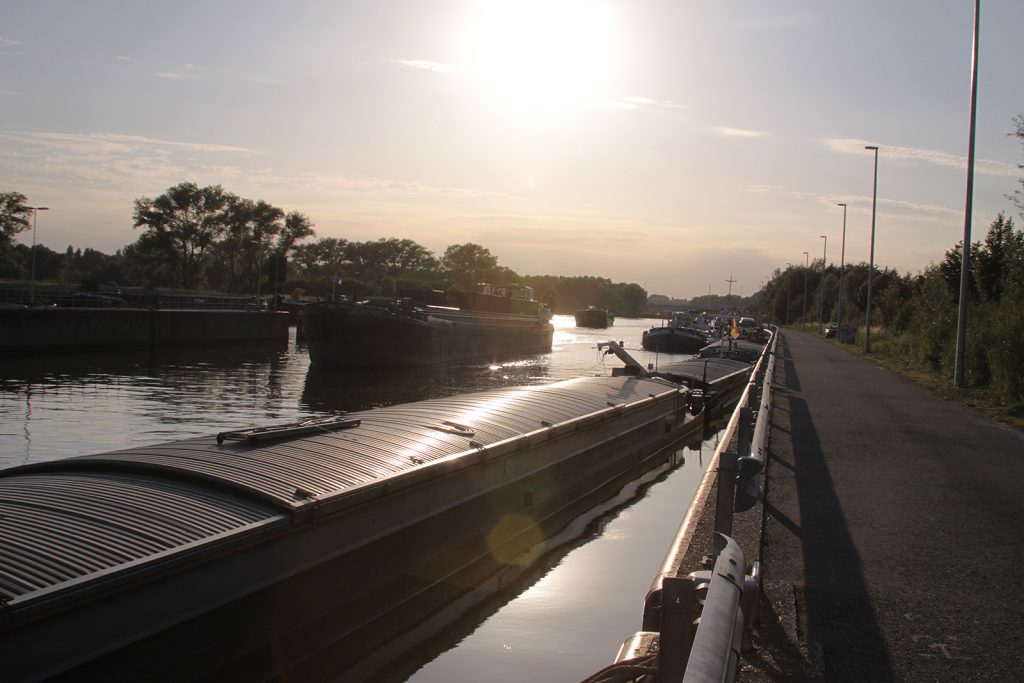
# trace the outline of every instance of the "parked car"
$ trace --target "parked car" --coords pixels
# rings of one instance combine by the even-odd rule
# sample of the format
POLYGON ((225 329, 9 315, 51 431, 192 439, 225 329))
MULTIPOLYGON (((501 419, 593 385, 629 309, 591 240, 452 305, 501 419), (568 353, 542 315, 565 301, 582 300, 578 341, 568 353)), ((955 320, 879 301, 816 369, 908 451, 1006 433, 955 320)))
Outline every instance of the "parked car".
POLYGON ((824 334, 825 338, 833 338, 837 336, 839 326, 838 323, 831 322, 826 325, 824 334))

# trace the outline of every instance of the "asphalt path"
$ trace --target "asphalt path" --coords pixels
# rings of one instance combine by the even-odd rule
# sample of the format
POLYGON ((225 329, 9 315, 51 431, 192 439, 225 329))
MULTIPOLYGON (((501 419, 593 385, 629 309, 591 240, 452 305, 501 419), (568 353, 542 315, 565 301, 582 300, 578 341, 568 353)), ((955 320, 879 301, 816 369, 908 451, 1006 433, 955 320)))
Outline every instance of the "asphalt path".
POLYGON ((785 330, 780 340, 765 499, 762 547, 766 593, 757 639, 759 651, 746 659, 743 680, 912 681, 1024 681, 1024 433, 938 396, 817 336, 785 330))

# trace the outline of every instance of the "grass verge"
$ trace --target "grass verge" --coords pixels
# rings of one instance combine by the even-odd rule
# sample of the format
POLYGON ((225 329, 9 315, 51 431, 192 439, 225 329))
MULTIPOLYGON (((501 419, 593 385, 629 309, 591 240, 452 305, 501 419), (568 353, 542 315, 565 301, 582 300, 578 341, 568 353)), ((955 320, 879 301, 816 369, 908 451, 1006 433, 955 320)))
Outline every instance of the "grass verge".
MULTIPOLYGON (((978 410, 996 420, 1024 431, 1024 404, 1008 405, 993 398, 991 391, 985 388, 956 388, 945 378, 935 371, 921 367, 889 352, 885 344, 877 345, 873 343, 873 351, 869 354, 865 353, 862 344, 839 344, 834 338, 827 341, 864 358, 876 365, 887 369, 931 391, 941 397, 978 410)), ((875 342, 874 332, 871 340, 875 342)))

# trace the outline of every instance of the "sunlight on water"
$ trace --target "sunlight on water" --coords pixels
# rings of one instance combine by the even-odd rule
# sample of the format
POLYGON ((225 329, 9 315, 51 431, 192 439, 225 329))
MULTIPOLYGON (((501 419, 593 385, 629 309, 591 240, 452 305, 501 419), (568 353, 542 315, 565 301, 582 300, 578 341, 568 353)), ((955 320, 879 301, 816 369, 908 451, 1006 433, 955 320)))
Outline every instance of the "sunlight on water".
POLYGON ((592 539, 565 555, 557 565, 480 624, 453 647, 416 672, 409 680, 419 683, 468 682, 481 680, 481 671, 487 671, 486 680, 499 682, 580 680, 610 664, 623 641, 641 627, 644 598, 685 513, 693 492, 716 445, 714 436, 693 450, 686 449, 686 464, 652 485, 640 500, 617 512, 592 539))
POLYGON ((286 344, 179 350, 53 355, 0 361, 0 467, 93 453, 203 435, 250 426, 278 423, 498 387, 543 383, 587 375, 607 375, 622 363, 597 351, 597 342, 619 339, 645 364, 649 355, 639 349, 640 334, 657 321, 620 319, 608 330, 577 329, 572 315, 558 315, 552 320, 556 328, 552 352, 515 360, 445 368, 389 370, 310 370, 307 350, 292 339, 286 344))

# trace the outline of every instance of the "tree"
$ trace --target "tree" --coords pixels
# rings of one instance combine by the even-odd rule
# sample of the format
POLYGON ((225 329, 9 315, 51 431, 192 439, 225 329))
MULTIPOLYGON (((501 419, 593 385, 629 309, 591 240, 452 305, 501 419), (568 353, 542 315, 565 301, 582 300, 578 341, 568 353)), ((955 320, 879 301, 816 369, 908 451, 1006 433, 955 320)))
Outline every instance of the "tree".
MULTIPOLYGON (((1021 216, 1024 217, 1024 177, 1018 179, 1020 187, 1007 197, 1021 212, 1021 216)), ((1008 134, 1017 137, 1024 146, 1024 115, 1018 115, 1012 118, 1016 130, 1008 134)), ((1024 164, 1018 164, 1018 168, 1024 170, 1024 164)))
POLYGON ((148 238, 147 249, 163 249, 166 259, 182 288, 192 288, 204 282, 204 257, 207 251, 225 231, 225 219, 224 210, 227 204, 227 195, 220 185, 200 188, 195 183, 187 182, 172 187, 154 199, 144 198, 136 199, 134 205, 134 227, 146 227, 144 235, 148 238))
POLYGON ((449 278, 463 291, 474 291, 477 283, 490 281, 498 267, 497 258, 486 248, 474 243, 467 243, 448 246, 441 260, 441 265, 449 278))
POLYGON ((20 277, 24 267, 23 260, 19 252, 14 247, 14 237, 30 226, 29 218, 31 210, 26 203, 26 196, 18 192, 0 193, 0 277, 20 277))
POLYGON ((32 210, 26 203, 28 197, 18 192, 0 193, 0 242, 9 244, 16 235, 30 228, 29 218, 32 210))
POLYGON ((1005 281, 1010 271, 1010 262, 1015 254, 1019 254, 1024 242, 1024 233, 1014 230, 1013 218, 1007 218, 1001 211, 991 225, 984 242, 972 257, 971 264, 974 277, 983 300, 997 302, 1001 300, 1005 281))

